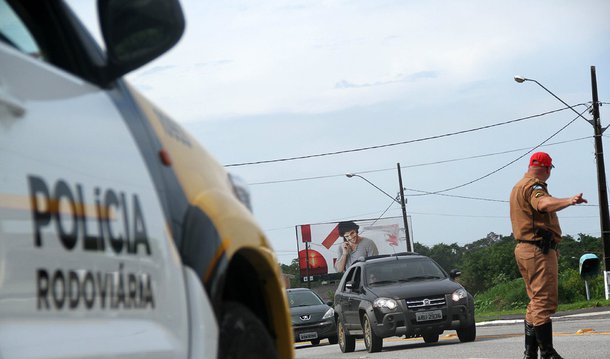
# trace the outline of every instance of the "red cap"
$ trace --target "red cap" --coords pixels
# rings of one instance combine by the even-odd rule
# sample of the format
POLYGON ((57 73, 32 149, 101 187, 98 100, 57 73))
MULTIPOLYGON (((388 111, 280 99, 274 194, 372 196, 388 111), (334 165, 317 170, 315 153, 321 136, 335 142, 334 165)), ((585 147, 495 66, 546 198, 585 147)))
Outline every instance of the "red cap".
POLYGON ((547 153, 543 152, 537 152, 531 155, 529 166, 542 167, 547 167, 554 168, 553 164, 552 163, 552 159, 547 153))

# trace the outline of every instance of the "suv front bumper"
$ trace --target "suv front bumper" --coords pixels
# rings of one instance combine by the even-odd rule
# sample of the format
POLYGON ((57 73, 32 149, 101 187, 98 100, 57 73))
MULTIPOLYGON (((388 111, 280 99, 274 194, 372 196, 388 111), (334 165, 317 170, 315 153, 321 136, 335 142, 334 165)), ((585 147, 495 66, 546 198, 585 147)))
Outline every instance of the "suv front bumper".
POLYGON ((427 308, 418 310, 412 310, 407 308, 403 300, 401 304, 393 312, 386 309, 375 308, 374 311, 372 327, 376 335, 380 337, 400 336, 413 337, 421 335, 423 333, 441 333, 445 330, 454 330, 471 325, 474 321, 474 311, 469 309, 468 303, 453 303, 440 307, 427 308), (417 313, 430 313, 439 311, 442 315, 441 319, 427 320, 417 320, 417 313))

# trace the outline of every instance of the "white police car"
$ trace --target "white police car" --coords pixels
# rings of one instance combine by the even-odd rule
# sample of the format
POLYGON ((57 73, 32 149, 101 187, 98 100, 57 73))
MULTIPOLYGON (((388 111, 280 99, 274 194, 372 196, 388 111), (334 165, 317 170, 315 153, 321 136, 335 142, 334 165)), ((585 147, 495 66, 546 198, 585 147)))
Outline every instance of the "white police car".
POLYGON ((184 18, 177 0, 98 0, 98 13, 106 49, 102 51, 63 0, 0 0, 0 358, 206 358, 237 357, 254 352, 266 357, 293 357, 292 333, 286 297, 275 255, 247 207, 240 203, 227 173, 187 132, 125 83, 120 77, 161 55, 178 41, 184 29, 184 18))

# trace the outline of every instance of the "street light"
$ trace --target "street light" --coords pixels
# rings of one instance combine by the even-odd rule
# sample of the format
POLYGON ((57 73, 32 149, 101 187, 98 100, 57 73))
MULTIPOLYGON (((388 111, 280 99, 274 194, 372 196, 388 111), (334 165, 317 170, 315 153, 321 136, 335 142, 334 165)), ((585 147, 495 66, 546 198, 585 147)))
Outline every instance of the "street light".
POLYGON ((604 256, 604 263, 605 273, 604 277, 605 287, 605 298, 610 300, 610 215, 608 205, 608 200, 603 152, 602 135, 606 128, 602 128, 600 119, 595 66, 591 66, 592 99, 593 103, 592 113, 593 119, 589 120, 568 104, 536 80, 523 77, 524 76, 515 76, 514 80, 519 83, 527 81, 534 82, 562 103, 588 122, 594 127, 594 136, 596 157, 598 188, 598 193, 600 213, 600 223, 604 256))
POLYGON ((400 203, 396 197, 392 197, 392 196, 364 177, 360 175, 352 173, 348 173, 347 172, 346 177, 350 178, 354 177, 358 177, 369 183, 369 184, 373 186, 381 192, 385 194, 386 196, 390 198, 394 201, 398 203, 400 203))
POLYGON ((399 180, 400 195, 401 199, 400 201, 395 197, 392 196, 364 177, 360 175, 352 173, 348 173, 345 175, 349 178, 358 177, 362 179, 374 187, 385 195, 401 205, 402 210, 402 214, 405 232, 405 236, 407 248, 408 253, 413 251, 411 242, 408 223, 406 209, 406 202, 404 196, 404 190, 402 184, 402 177, 399 162, 397 165, 399 180))

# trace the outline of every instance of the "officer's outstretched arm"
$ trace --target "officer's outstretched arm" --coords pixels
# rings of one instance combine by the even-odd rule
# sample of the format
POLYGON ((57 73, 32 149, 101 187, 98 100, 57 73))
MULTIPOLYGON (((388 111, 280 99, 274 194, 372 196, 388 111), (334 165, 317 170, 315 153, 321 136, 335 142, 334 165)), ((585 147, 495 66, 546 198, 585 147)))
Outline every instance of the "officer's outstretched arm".
POLYGON ((541 212, 556 212, 568 207, 572 205, 583 203, 587 203, 587 200, 583 198, 583 193, 578 194, 567 198, 557 198, 550 196, 545 196, 539 200, 537 210, 541 212))

